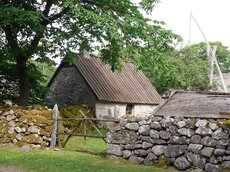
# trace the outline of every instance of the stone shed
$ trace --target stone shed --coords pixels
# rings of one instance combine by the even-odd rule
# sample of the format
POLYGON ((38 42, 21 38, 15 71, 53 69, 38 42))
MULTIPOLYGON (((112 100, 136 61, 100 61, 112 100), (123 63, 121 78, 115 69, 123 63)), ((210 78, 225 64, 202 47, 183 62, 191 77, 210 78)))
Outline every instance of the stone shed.
POLYGON ((107 116, 118 118, 123 115, 127 114, 131 114, 135 116, 140 116, 150 115, 159 104, 163 102, 160 96, 150 82, 143 73, 142 71, 136 69, 134 65, 130 63, 123 63, 123 70, 120 72, 112 72, 110 66, 102 63, 100 59, 96 57, 86 58, 79 55, 75 55, 79 57, 75 65, 70 65, 62 62, 54 74, 48 85, 50 88, 50 99, 60 106, 81 105, 87 105, 96 112, 96 116, 100 118, 107 116))

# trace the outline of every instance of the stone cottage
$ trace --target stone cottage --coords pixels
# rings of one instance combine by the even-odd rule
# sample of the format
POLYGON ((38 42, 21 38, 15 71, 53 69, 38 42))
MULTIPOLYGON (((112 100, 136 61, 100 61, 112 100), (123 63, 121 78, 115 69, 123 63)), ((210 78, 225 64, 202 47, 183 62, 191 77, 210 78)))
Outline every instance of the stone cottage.
POLYGON ((133 64, 129 63, 123 63, 123 70, 120 72, 112 72, 109 65, 102 63, 100 59, 96 57, 86 58, 79 55, 75 55, 79 57, 75 65, 70 65, 62 62, 54 74, 48 85, 50 88, 50 94, 49 96, 51 100, 61 106, 82 105, 86 105, 95 111, 97 117, 100 118, 106 116, 118 118, 123 115, 127 114, 131 114, 135 116, 144 115, 150 115, 157 106, 163 101, 160 96, 150 82, 143 73, 135 68, 133 64))

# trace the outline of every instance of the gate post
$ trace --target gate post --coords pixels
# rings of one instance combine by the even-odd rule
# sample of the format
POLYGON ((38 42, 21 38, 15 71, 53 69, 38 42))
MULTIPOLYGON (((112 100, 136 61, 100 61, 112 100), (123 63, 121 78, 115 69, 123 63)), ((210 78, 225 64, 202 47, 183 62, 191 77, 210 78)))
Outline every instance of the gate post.
POLYGON ((56 103, 53 109, 53 113, 52 117, 53 123, 53 127, 51 128, 53 128, 51 136, 51 141, 50 146, 51 148, 55 148, 57 141, 57 137, 58 123, 58 119, 59 113, 57 104, 56 103))

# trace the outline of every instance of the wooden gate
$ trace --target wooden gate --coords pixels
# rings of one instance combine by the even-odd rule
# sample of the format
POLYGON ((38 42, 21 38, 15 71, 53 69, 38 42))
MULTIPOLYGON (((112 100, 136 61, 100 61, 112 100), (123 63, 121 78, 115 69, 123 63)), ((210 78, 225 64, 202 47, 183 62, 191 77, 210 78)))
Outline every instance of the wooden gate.
POLYGON ((50 147, 53 148, 57 146, 65 147, 66 144, 72 136, 84 137, 85 143, 87 137, 94 138, 99 138, 103 139, 104 142, 107 143, 106 138, 106 136, 102 134, 99 128, 95 122, 119 122, 119 120, 113 119, 104 119, 92 118, 88 118, 87 115, 88 111, 85 115, 80 109, 79 112, 81 114, 82 118, 60 118, 59 115, 58 107, 59 106, 55 105, 53 111, 53 118, 52 116, 53 122, 53 129, 51 138, 51 142, 50 147), (75 125, 77 126, 69 132, 60 132, 59 129, 59 125, 60 121, 74 121, 79 122, 75 125), (96 132, 98 135, 87 134, 87 127, 86 123, 93 127, 93 128, 96 132), (61 135, 66 135, 67 137, 64 141, 62 145, 61 146, 60 139, 59 139, 61 135), (82 123, 83 125, 83 133, 76 133, 77 129, 79 128, 82 123))

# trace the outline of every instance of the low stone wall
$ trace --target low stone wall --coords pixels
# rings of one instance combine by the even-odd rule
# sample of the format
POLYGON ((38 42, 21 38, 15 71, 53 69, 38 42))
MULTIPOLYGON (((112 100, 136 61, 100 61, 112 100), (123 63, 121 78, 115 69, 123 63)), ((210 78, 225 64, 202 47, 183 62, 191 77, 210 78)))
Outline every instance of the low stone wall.
POLYGON ((6 107, 2 106, 1 108, 0 106, 0 144, 8 144, 6 145, 12 144, 20 147, 25 146, 29 146, 32 148, 42 148, 46 147, 50 145, 52 128, 52 110, 50 110, 44 107, 31 107, 26 108, 14 107, 6 107))
POLYGON ((122 120, 117 124, 111 124, 107 138, 108 140, 108 154, 118 156, 128 160, 131 162, 139 164, 152 165, 157 164, 174 165, 177 169, 182 170, 198 168, 210 172, 216 172, 221 171, 226 168, 230 169, 230 143, 229 139, 230 131, 225 119, 202 119, 194 118, 168 117, 152 116, 145 120, 140 119, 122 120))

